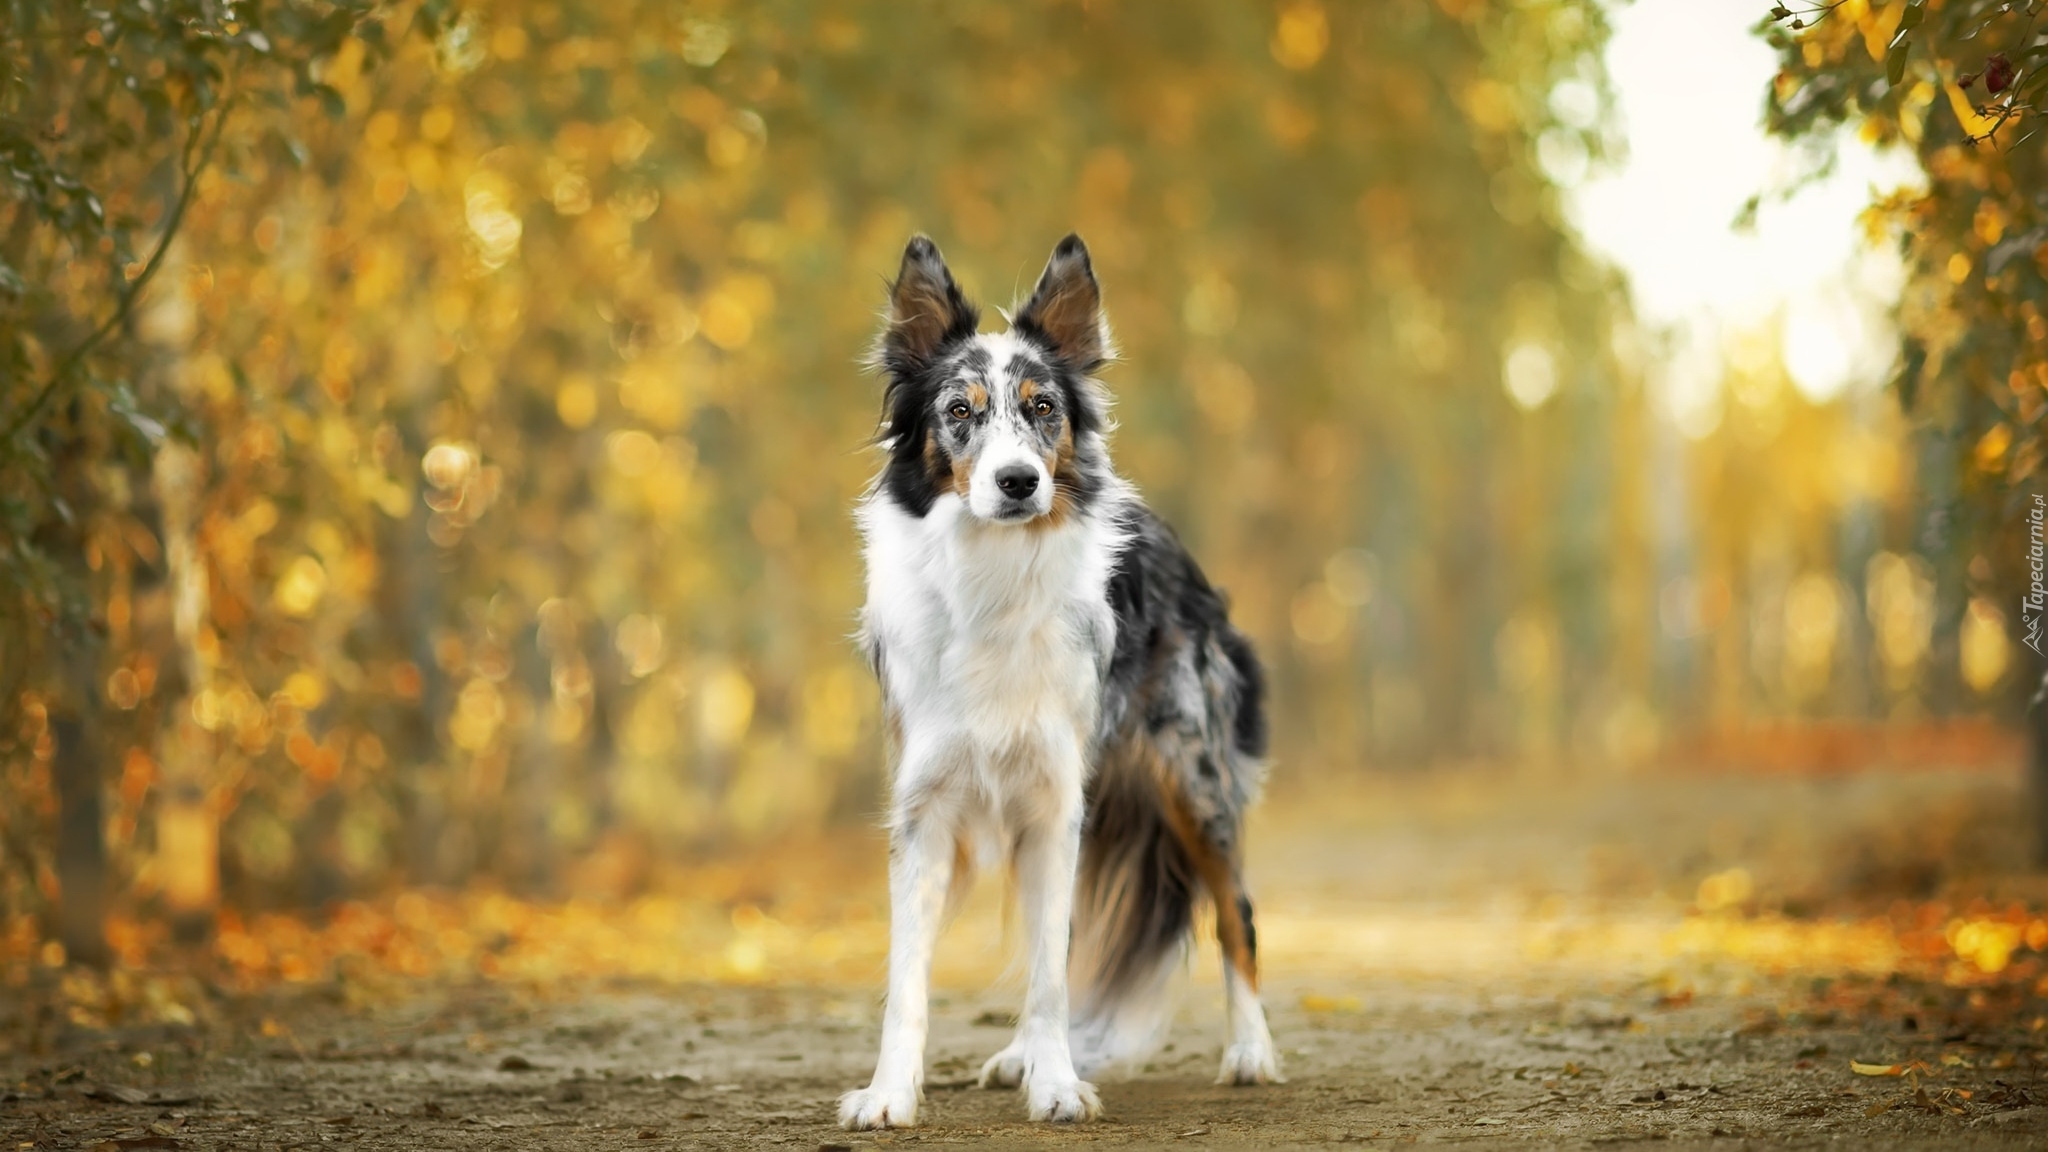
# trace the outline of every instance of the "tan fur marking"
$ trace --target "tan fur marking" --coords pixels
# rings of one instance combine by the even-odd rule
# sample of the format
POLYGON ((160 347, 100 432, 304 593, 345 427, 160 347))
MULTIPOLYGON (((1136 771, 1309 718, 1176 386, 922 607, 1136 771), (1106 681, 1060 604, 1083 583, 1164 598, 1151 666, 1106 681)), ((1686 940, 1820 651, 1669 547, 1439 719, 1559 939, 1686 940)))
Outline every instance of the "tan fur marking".
POLYGON ((969 494, 975 462, 970 459, 956 456, 951 459, 950 486, 948 490, 964 498, 969 494))
POLYGON ((1027 402, 1031 401, 1037 394, 1038 383, 1029 379, 1024 379, 1019 386, 1019 394, 1021 399, 1027 402))
POLYGON ((988 389, 983 383, 969 383, 966 390, 969 405, 978 410, 983 408, 987 405, 989 397, 988 389))
POLYGON ((1053 449, 1042 457, 1048 475, 1052 477, 1054 488, 1051 506, 1047 514, 1032 521, 1027 527, 1037 530, 1045 530, 1062 526, 1079 509, 1074 493, 1079 478, 1074 468, 1076 446, 1071 423, 1063 420, 1060 436, 1053 449))
POLYGON ((966 491, 967 479, 972 470, 963 471, 959 460, 953 459, 951 469, 942 473, 940 467, 940 454, 936 433, 927 429, 923 454, 927 473, 934 476, 941 495, 950 492, 960 495, 966 491))
POLYGON ((1155 771, 1167 824, 1184 849, 1208 892, 1215 907, 1218 936, 1227 960, 1253 992, 1258 990, 1257 967, 1249 936, 1239 913, 1241 891, 1233 862, 1215 848, 1200 831, 1199 823, 1185 798, 1160 766, 1155 771))

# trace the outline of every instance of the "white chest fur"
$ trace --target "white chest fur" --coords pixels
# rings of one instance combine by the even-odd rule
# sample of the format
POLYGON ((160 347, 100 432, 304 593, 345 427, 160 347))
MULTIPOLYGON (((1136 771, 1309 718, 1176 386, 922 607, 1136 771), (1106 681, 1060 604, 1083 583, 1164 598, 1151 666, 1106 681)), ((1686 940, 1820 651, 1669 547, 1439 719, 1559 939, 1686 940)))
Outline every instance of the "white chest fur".
POLYGON ((878 494, 863 502, 857 516, 866 541, 868 599, 863 614, 864 633, 879 650, 885 702, 900 729, 904 745, 899 773, 968 770, 997 792, 1006 792, 1004 765, 1020 757, 1074 760, 1092 732, 1099 700, 1101 670, 1115 639, 1105 588, 1121 540, 1102 511, 1055 526, 1032 527, 986 523, 970 515, 957 495, 942 496, 924 518, 913 517, 878 494))

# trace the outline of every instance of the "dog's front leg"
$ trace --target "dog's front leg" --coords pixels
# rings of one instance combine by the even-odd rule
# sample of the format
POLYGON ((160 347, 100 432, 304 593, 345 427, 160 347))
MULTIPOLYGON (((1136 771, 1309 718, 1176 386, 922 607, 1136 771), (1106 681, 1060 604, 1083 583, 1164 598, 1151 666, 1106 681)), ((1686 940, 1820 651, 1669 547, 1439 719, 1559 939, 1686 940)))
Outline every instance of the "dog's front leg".
POLYGON ((924 1051, 928 1028, 929 984, 932 956, 953 871, 953 835, 926 811, 899 815, 892 832, 890 861, 891 937, 888 983, 880 1053, 871 1085, 845 1094, 839 1102, 839 1122, 851 1130, 915 1126, 922 1093, 924 1051))
POLYGON ((1081 825, 1078 764, 1072 797, 1019 830, 1015 851, 1015 871, 1026 940, 1028 980, 1025 1004, 1014 1041, 983 1066, 982 1084, 1023 1085, 1030 1119, 1060 1122, 1087 1121, 1097 1117, 1101 1106, 1094 1086, 1080 1079, 1074 1067, 1069 1042, 1069 997, 1067 974, 1070 928, 1081 825))

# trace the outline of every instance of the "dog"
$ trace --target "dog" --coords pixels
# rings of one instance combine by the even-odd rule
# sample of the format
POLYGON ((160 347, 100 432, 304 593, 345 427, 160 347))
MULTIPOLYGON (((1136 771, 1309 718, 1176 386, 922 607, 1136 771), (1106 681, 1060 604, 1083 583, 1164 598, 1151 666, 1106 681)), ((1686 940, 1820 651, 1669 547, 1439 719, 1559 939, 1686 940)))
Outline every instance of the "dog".
POLYGON ((1282 1079, 1259 995, 1253 909, 1242 878, 1243 818, 1261 787, 1267 738, 1262 665, 1189 552, 1109 463, 1109 396, 1093 374, 1115 356, 1090 255, 1076 234, 1061 241, 1006 332, 988 335, 931 239, 909 240, 872 360, 885 382, 879 442, 887 461, 856 509, 868 574, 859 637, 880 684, 893 766, 888 810, 891 937, 880 1053, 871 1083, 840 1098, 839 1122, 851 1130, 914 1126, 921 1106, 932 950, 944 919, 968 889, 976 862, 1006 855, 1021 916, 1027 989, 1014 1038, 980 1069, 981 1086, 1021 1087, 1031 1120, 1079 1123, 1100 1114, 1099 1094, 1081 1075, 1144 1055, 1165 1029, 1167 983, 1184 954, 1198 898, 1215 905, 1230 1028, 1218 1082, 1253 1085, 1282 1079))

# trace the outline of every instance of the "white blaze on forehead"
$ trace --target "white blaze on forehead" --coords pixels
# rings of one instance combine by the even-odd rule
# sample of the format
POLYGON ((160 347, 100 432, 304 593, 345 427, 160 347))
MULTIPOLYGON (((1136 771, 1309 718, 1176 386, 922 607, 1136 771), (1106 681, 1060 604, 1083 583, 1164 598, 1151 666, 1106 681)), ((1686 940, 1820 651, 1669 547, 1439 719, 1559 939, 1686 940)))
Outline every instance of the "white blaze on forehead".
POLYGON ((991 390, 990 402, 999 411, 1014 408, 1017 400, 1017 388, 1024 376, 1023 366, 1038 361, 1039 354, 1036 347, 1013 333, 980 334, 976 339, 977 347, 988 357, 987 384, 991 390))
POLYGON ((997 476, 1006 469, 1028 467, 1038 478, 1038 486, 1026 503, 1033 516, 1043 514, 1051 509, 1052 481, 1032 434, 1018 411, 1018 386, 1022 378, 1020 361, 1028 362, 1036 358, 1032 346, 1010 333, 977 335, 976 345, 989 359, 984 383, 989 389, 989 422, 982 435, 966 495, 970 512, 986 520, 1019 507, 998 488, 997 476))

